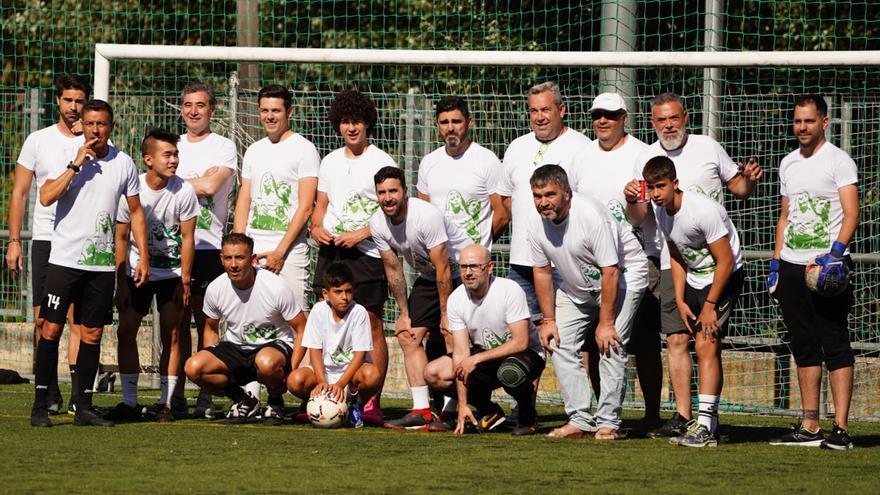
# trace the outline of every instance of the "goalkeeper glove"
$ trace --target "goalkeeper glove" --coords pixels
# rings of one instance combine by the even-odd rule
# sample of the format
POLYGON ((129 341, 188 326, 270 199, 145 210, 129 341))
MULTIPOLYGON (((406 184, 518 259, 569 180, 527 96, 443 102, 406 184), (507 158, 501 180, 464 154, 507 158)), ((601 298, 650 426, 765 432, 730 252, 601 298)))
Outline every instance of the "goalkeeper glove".
POLYGON ((767 289, 770 296, 774 303, 778 304, 778 301, 775 295, 777 289, 779 278, 779 260, 774 258, 775 259, 771 259, 769 266, 769 274, 767 278, 766 283, 767 289))
POLYGON ((817 281, 817 285, 825 294, 834 295, 841 293, 846 288, 848 281, 848 275, 844 257, 847 246, 843 242, 835 241, 832 245, 830 252, 820 257, 816 257, 816 263, 822 267, 817 281))

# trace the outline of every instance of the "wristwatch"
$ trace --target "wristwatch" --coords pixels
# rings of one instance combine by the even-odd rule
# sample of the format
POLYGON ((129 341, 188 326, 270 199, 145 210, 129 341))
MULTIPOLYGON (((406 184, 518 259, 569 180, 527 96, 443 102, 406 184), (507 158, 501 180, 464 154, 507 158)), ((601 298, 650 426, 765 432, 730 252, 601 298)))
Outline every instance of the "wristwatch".
POLYGON ((81 168, 81 167, 76 165, 72 160, 67 166, 67 168, 73 170, 75 174, 79 173, 81 168))

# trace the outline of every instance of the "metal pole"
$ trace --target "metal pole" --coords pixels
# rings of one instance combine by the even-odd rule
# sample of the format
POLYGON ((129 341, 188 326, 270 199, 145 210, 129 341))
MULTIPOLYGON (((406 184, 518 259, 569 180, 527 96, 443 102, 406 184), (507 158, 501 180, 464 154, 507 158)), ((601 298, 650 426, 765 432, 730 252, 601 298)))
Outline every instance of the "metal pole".
MULTIPOLYGON (((240 47, 259 47, 259 2, 252 0, 237 0, 236 32, 237 44, 240 47)), ((242 83, 246 88, 257 88, 259 85, 259 68, 258 64, 252 62, 239 64, 239 72, 242 83)))
POLYGON ((852 103, 844 97, 842 97, 841 108, 841 114, 840 118, 841 122, 841 148, 849 154, 852 155, 851 145, 852 146, 851 140, 852 136, 852 103))
MULTIPOLYGON (((601 52, 632 52, 636 47, 636 28, 638 24, 636 20, 637 4, 636 0, 603 0, 601 12, 601 27, 600 48, 601 52)), ((599 75, 599 92, 616 92, 622 95, 627 100, 638 96, 635 81, 635 68, 601 68, 599 75)), ((628 108, 629 112, 636 109, 628 108)))
POLYGON ((101 53, 100 45, 96 44, 95 49, 95 64, 94 69, 95 71, 93 85, 93 98, 107 101, 109 97, 110 60, 101 53))
MULTIPOLYGON (((721 122, 720 115, 721 105, 720 100, 723 89, 721 81, 722 73, 720 68, 707 66, 704 70, 703 123, 703 134, 718 140, 720 135, 720 126, 721 122)), ((723 49, 723 27, 724 5, 723 0, 706 0, 704 48, 705 52, 716 52, 723 49)))

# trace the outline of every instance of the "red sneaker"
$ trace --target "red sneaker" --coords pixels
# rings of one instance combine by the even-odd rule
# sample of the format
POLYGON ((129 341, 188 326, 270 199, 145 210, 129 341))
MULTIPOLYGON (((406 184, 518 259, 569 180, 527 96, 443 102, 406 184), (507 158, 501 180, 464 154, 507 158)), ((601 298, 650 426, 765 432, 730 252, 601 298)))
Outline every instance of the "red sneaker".
POLYGON ((365 424, 378 425, 383 425, 383 414, 381 409, 378 404, 376 397, 374 396, 364 405, 363 414, 363 420, 365 424))
POLYGON ((434 416, 430 408, 423 409, 416 409, 412 410, 403 417, 395 420, 391 420, 384 423, 385 427, 399 430, 408 429, 421 429, 434 421, 434 416))

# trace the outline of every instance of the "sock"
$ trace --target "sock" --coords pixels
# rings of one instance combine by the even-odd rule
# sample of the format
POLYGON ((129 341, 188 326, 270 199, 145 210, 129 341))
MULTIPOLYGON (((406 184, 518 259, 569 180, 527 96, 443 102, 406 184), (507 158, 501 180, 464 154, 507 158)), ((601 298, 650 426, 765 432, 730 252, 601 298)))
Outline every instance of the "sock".
POLYGON ((444 396, 444 403, 442 409, 442 413, 446 413, 448 415, 453 415, 457 414, 458 401, 448 396, 444 396))
POLYGON ((71 381, 71 394, 69 404, 75 404, 78 399, 78 392, 77 394, 79 380, 78 379, 77 367, 75 363, 73 364, 69 364, 69 368, 71 381))
POLYGON ((122 402, 130 407, 137 407, 137 393, 139 374, 137 373, 121 373, 120 376, 122 383, 122 402))
POLYGON ((81 341, 79 352, 77 358, 77 368, 79 375, 79 380, 77 392, 78 396, 77 406, 78 410, 86 410, 92 407, 92 398, 95 379, 98 371, 100 358, 100 344, 88 344, 81 341))
POLYGON ((359 398, 359 391, 357 390, 352 391, 350 386, 348 387, 347 388, 347 393, 346 402, 349 404, 358 404, 359 398))
POLYGON ((178 380, 178 376, 174 375, 169 376, 165 377, 167 382, 167 391, 168 396, 166 401, 162 402, 170 407, 171 407, 171 400, 173 396, 173 393, 177 386, 178 380))
POLYGON ((261 396, 261 385, 258 381, 254 381, 247 384, 244 388, 245 391, 251 395, 259 400, 261 396))
POLYGON ((43 408, 48 407, 49 393, 49 389, 52 375, 57 373, 59 342, 41 338, 37 344, 35 378, 35 392, 34 407, 43 408))
POLYGON ((716 395, 699 394, 699 410, 698 423, 706 428, 710 433, 714 434, 717 429, 718 406, 720 401, 720 397, 716 395))
POLYGON ((427 385, 423 386, 415 387, 410 387, 412 396, 413 406, 413 410, 426 409, 430 408, 430 402, 429 389, 427 385))
POLYGON ((235 403, 240 402, 245 399, 247 395, 244 389, 240 386, 234 383, 230 379, 227 383, 224 388, 224 392, 227 397, 235 403))

